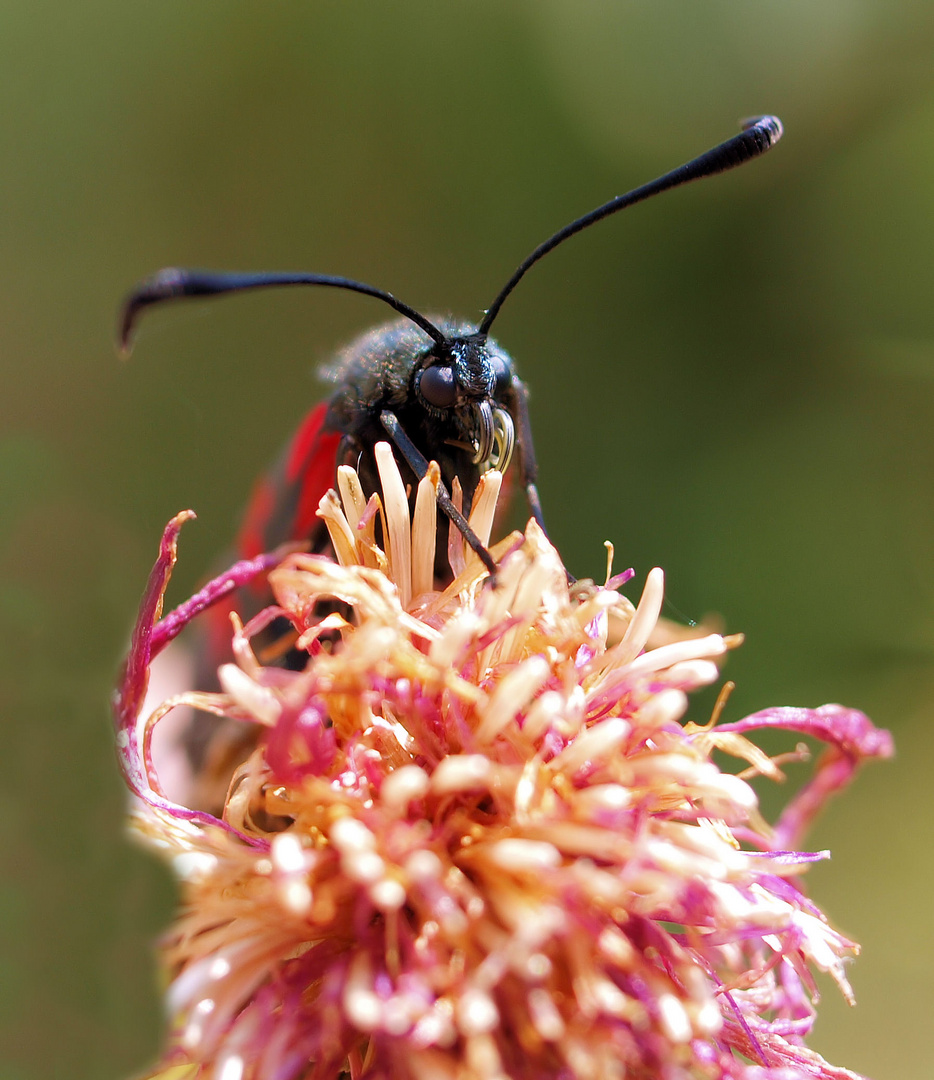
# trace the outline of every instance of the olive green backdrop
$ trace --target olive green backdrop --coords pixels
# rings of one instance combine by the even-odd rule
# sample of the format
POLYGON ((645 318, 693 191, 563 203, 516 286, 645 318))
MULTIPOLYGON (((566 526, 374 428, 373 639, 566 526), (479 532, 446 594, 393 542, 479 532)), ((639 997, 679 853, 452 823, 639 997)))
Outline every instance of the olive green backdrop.
POLYGON ((524 254, 565 221, 732 135, 738 118, 770 110, 784 119, 787 137, 766 159, 634 209, 571 241, 533 271, 503 311, 496 332, 532 389, 542 494, 554 539, 577 574, 603 574, 605 537, 617 543, 617 567, 666 567, 671 601, 686 618, 716 612, 748 642, 730 661, 732 719, 769 704, 852 703, 896 731, 899 759, 870 769, 816 828, 813 845, 834 848, 834 861, 811 872, 814 895, 865 948, 852 973, 860 1005, 849 1011, 829 985, 814 1043, 831 1059, 884 1080, 927 1080, 930 1068, 934 618, 934 7, 900 1, 614 2, 190 3, 33 2, 0 4, 0 596, 3 750, 0 760, 0 1075, 6 1080, 125 1078, 154 1056, 161 1026, 150 944, 171 914, 169 874, 123 838, 124 796, 112 754, 106 698, 164 521, 191 505, 201 520, 184 531, 175 598, 194 585, 228 541, 249 486, 320 392, 315 366, 386 313, 367 298, 307 291, 236 298, 158 312, 146 322, 131 363, 114 357, 111 324, 118 298, 135 279, 165 264, 315 270, 361 277, 428 311, 477 317, 524 254))

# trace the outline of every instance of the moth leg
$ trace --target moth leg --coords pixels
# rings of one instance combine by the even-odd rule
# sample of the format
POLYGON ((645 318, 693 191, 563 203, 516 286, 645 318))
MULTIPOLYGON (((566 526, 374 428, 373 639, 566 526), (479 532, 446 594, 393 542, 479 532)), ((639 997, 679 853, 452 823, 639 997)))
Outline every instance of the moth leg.
POLYGON ((516 400, 517 439, 521 460, 521 480, 533 518, 547 535, 541 503, 536 483, 538 471, 533 442, 528 407, 528 391, 524 383, 516 377, 513 381, 516 400))
MULTIPOLYGON (((437 493, 437 503, 442 511, 454 525, 494 579, 497 571, 496 564, 490 553, 470 526, 463 514, 456 508, 443 482, 439 482, 437 493)), ((428 462, 414 444, 405 432, 395 414, 389 410, 384 410, 379 414, 382 425, 403 457, 420 481, 428 472, 428 462)))
MULTIPOLYGON (((545 525, 542 507, 536 483, 537 475, 537 463, 534 450, 528 406, 528 391, 524 383, 519 378, 514 378, 513 383, 517 428, 517 440, 520 452, 521 464, 521 482, 525 489, 527 499, 533 518, 547 536, 548 531, 545 525)), ((576 577, 566 570, 569 586, 577 582, 576 577)))

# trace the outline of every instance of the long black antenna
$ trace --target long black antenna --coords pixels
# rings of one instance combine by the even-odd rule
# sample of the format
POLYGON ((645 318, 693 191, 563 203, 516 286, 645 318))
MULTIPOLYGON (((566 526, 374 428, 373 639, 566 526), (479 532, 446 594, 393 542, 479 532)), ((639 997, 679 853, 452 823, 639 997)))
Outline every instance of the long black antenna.
POLYGON ((627 207, 685 183, 731 169, 764 153, 781 138, 783 130, 780 120, 774 116, 764 116, 743 122, 743 131, 700 156, 651 182, 613 199, 567 225, 537 247, 519 266, 487 310, 477 330, 480 336, 487 335, 504 302, 528 270, 543 257, 564 241, 595 223, 627 207))
POLYGON ((152 305, 186 297, 212 296, 261 288, 297 285, 317 285, 345 289, 377 298, 417 325, 438 345, 443 347, 450 343, 445 334, 416 310, 403 303, 387 292, 361 282, 341 277, 299 272, 230 273, 172 268, 166 268, 140 283, 127 297, 121 310, 118 332, 120 350, 125 354, 130 351, 133 328, 142 310, 152 305))

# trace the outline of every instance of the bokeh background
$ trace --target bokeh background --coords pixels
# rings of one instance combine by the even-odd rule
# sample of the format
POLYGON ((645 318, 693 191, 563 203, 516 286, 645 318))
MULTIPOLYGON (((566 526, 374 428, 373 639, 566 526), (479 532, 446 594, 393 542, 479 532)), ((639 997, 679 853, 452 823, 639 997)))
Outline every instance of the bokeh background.
MULTIPOLYGON (((229 540, 249 486, 322 391, 315 370, 337 347, 385 316, 371 300, 308 290, 181 306, 150 316, 129 364, 114 357, 114 307, 131 282, 163 264, 340 272, 385 287, 421 309, 477 317, 523 255, 565 221, 732 135, 739 117, 774 111, 785 121, 786 139, 763 160, 633 209, 570 242, 533 271, 503 311, 496 332, 531 386, 543 498, 554 539, 578 575, 604 573, 603 539, 614 539, 620 569, 665 566, 676 618, 716 612, 748 641, 730 661, 732 719, 769 704, 856 704, 897 734, 898 760, 870 768, 820 822, 812 841, 835 856, 810 874, 813 894, 865 950, 851 972, 860 1005, 850 1011, 828 985, 814 1043, 829 1059, 883 1080, 930 1077, 934 717, 934 7, 895 0, 622 3, 561 0, 378 3, 32 3, 0 5, 0 666, 1 682, 0 1075, 7 1080, 125 1078, 155 1055, 161 1023, 150 945, 172 912, 173 886, 165 869, 126 842, 107 711, 108 694, 163 522, 184 506, 200 514, 184 532, 174 597, 193 587, 229 540)), ((762 793, 772 810, 787 793, 762 793)))

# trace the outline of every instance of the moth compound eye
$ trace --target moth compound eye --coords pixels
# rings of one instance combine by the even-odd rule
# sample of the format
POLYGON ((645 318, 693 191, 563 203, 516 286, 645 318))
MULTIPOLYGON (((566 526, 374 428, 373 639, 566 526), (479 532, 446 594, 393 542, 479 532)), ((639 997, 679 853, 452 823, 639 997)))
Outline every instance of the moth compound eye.
POLYGON ((431 405, 437 408, 444 409, 452 407, 457 399, 457 388, 453 368, 449 366, 433 366, 424 369, 418 377, 418 388, 423 398, 431 405))
POLYGON ((512 383, 512 372, 506 360, 501 357, 494 354, 490 359, 490 365, 494 375, 495 383, 494 395, 502 392, 512 383))

